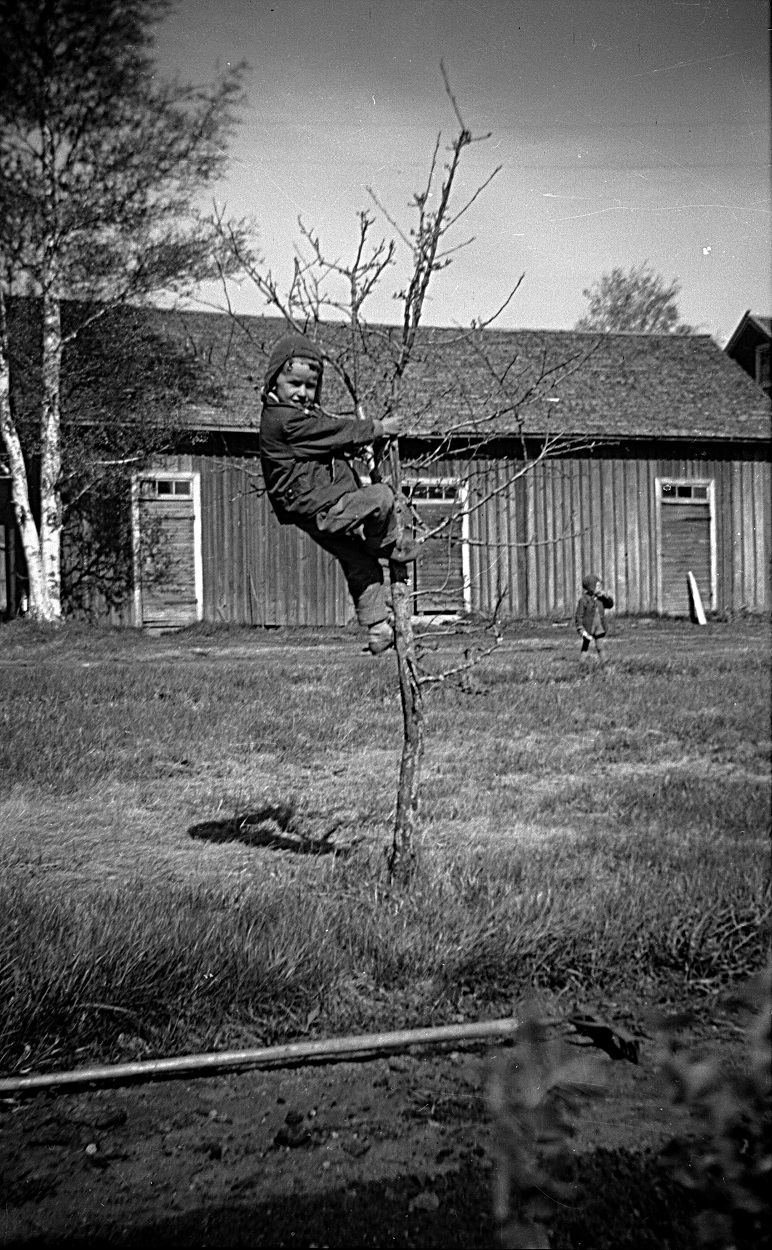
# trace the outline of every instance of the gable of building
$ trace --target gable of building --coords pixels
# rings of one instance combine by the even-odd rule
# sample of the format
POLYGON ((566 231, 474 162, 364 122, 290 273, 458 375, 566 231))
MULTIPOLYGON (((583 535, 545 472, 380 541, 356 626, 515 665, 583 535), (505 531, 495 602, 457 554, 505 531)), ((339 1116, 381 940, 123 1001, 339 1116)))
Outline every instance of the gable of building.
POLYGON ((755 314, 748 310, 744 315, 724 348, 725 353, 740 366, 769 397, 772 385, 770 358, 772 351, 772 318, 755 314))

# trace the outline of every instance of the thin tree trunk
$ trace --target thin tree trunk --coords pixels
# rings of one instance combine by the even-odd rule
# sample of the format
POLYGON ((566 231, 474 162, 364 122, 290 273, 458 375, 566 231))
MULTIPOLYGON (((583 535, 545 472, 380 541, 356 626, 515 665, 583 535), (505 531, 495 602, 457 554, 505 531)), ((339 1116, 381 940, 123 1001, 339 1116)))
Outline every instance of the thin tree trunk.
POLYGON ((61 469, 61 427, 60 400, 62 343, 60 299, 51 282, 46 284, 43 296, 43 333, 42 356, 43 401, 41 421, 41 490, 40 543, 41 559, 50 619, 58 619, 61 615, 61 548, 62 514, 59 482, 61 469))
MULTIPOLYGON (((417 825, 424 740, 424 727, 421 688, 418 678, 412 620, 412 597, 407 566, 391 561, 390 572, 396 649, 403 719, 403 742, 393 840, 388 860, 389 873, 392 880, 407 881, 412 875, 416 862, 415 834, 417 825)), ((397 442, 394 438, 389 453, 389 463, 391 482, 397 501, 398 535, 402 533, 402 510, 401 469, 397 442)))
POLYGON ((60 487, 61 459, 61 432, 60 409, 62 348, 60 279, 57 256, 57 240, 60 226, 56 161, 56 143, 51 117, 50 81, 47 79, 44 115, 41 121, 42 152, 41 157, 45 191, 45 241, 41 279, 42 297, 42 394, 40 460, 40 551, 48 620, 55 620, 61 617, 61 540, 62 518, 60 487))
POLYGON ((30 615, 43 619, 48 619, 46 611, 46 590, 42 570, 39 537, 30 506, 27 473, 19 437, 13 420, 10 403, 10 366, 4 296, 0 288, 0 429, 8 457, 11 474, 12 498, 16 522, 20 532, 25 559, 27 565, 30 615))

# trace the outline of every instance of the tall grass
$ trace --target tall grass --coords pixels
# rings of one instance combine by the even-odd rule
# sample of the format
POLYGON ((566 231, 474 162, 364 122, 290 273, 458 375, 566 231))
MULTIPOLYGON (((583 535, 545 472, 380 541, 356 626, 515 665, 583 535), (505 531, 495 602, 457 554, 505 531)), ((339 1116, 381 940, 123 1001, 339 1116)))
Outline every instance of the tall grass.
POLYGON ((16 629, 9 654, 28 662, 3 666, 0 716, 0 846, 0 1063, 8 1069, 98 1055, 154 1053, 278 1038, 310 1028, 332 1031, 442 1020, 460 1011, 499 1011, 534 983, 577 998, 605 993, 644 997, 710 993, 759 966, 769 934, 767 835, 770 820, 767 631, 745 629, 753 645, 737 651, 731 628, 694 634, 652 626, 645 639, 622 631, 607 675, 581 675, 574 646, 502 651, 480 673, 473 693, 447 682, 428 697, 421 868, 411 890, 396 894, 387 887, 381 851, 394 797, 400 740, 399 704, 392 659, 372 662, 352 647, 270 651, 241 635, 239 656, 196 635, 167 642, 94 635, 29 635, 26 653, 16 629), (189 837, 195 824, 297 795, 304 819, 343 811, 345 829, 364 840, 350 859, 315 858, 217 839, 207 844, 189 837))
POLYGON ((644 855, 622 858, 582 839, 567 847, 554 842, 533 853, 520 848, 428 857, 411 891, 395 894, 386 887, 377 857, 329 868, 315 879, 254 882, 235 889, 136 882, 128 889, 68 898, 35 890, 22 871, 8 875, 0 891, 0 994, 6 1007, 0 1029, 0 1065, 69 1061, 80 1048, 110 1056, 137 1045, 144 1054, 214 1044, 236 1037, 269 1040, 300 1032, 313 1012, 316 1028, 339 1031, 448 1019, 465 1000, 484 1012, 486 1003, 504 1004, 533 984, 582 995, 643 988, 661 993, 716 989, 759 964, 769 929, 770 901, 762 870, 749 867, 729 844, 706 865, 694 843, 690 860, 666 838, 651 837, 644 855))

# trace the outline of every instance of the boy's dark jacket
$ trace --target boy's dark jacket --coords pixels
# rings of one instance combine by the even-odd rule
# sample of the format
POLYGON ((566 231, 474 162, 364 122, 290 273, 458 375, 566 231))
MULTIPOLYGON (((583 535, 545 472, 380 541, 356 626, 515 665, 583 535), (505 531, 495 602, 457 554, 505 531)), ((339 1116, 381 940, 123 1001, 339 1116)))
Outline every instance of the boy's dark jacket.
POLYGON ((333 417, 321 409, 323 354, 319 345, 303 335, 288 332, 274 346, 264 376, 264 401, 260 429, 260 454, 266 489, 280 523, 306 524, 337 501, 341 496, 359 488, 360 484, 352 467, 344 457, 381 436, 382 428, 379 420, 333 417), (280 403, 271 389, 281 368, 292 358, 316 361, 320 369, 314 403, 308 410, 280 403))
POLYGON ((578 602, 575 614, 575 625, 579 632, 584 631, 594 637, 606 635, 605 609, 613 609, 613 598, 608 595, 594 593, 585 589, 578 602))
POLYGON ((344 456, 380 437, 380 422, 376 419, 339 418, 330 416, 316 405, 306 410, 280 403, 268 396, 262 411, 260 430, 260 454, 267 494, 281 523, 306 523, 336 502, 341 496, 359 488, 360 484, 354 471, 344 456))

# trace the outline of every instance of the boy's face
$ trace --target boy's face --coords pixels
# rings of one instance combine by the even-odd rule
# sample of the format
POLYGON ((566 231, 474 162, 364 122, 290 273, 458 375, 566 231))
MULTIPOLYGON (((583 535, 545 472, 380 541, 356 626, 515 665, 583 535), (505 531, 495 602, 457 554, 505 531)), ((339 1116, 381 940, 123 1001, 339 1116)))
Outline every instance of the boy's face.
POLYGON ((320 374, 319 366, 314 360, 292 359, 285 364, 276 379, 273 389, 281 403, 305 409, 314 402, 320 374))

